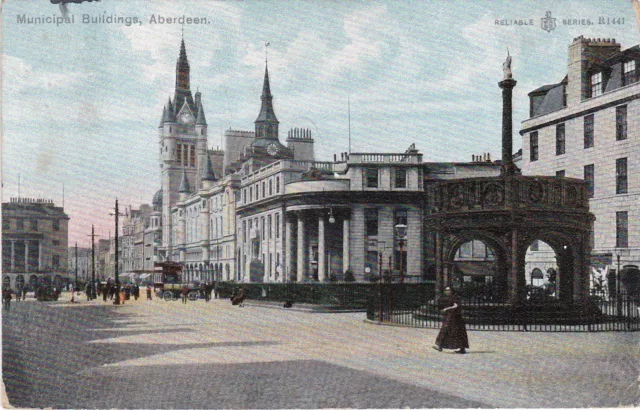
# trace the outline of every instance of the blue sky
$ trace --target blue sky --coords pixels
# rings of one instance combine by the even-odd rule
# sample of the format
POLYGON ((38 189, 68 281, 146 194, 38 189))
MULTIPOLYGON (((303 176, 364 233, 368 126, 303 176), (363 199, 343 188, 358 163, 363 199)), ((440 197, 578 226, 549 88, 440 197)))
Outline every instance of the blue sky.
MULTIPOLYGON (((469 161, 472 154, 491 153, 494 159, 500 156, 501 105, 500 82, 507 46, 513 58, 513 72, 518 84, 514 92, 514 133, 528 114, 528 92, 541 85, 560 81, 566 73, 567 47, 575 36, 616 38, 624 50, 640 42, 638 27, 630 0, 480 1, 229 1, 156 1, 114 0, 68 5, 75 24, 19 24, 16 16, 39 17, 60 16, 59 7, 46 2, 7 0, 3 6, 3 39, 2 160, 3 202, 17 196, 19 174, 21 196, 47 198, 61 204, 64 183, 66 212, 70 215, 70 244, 87 245, 92 223, 103 238, 113 231, 113 218, 108 215, 117 196, 121 205, 148 203, 161 184, 158 163, 157 127, 165 101, 172 95, 182 27, 178 24, 148 24, 151 15, 205 17, 209 24, 185 25, 184 34, 191 71, 191 88, 201 90, 209 128, 209 146, 219 146, 224 129, 251 129, 259 111, 264 65, 264 43, 269 41, 269 69, 275 109, 280 123, 281 141, 292 126, 310 128, 316 141, 316 158, 330 161, 334 153, 348 151, 348 98, 351 106, 352 152, 396 152, 414 143, 428 161, 469 161), (81 16, 137 16, 143 25, 105 24, 82 24, 81 16), (562 19, 589 19, 596 24, 599 17, 624 18, 624 24, 564 25, 562 19), (558 25, 551 33, 541 29, 539 21, 550 10, 558 25), (532 26, 496 25, 495 20, 534 20, 532 26)), ((514 151, 521 146, 520 136, 514 135, 514 151)))

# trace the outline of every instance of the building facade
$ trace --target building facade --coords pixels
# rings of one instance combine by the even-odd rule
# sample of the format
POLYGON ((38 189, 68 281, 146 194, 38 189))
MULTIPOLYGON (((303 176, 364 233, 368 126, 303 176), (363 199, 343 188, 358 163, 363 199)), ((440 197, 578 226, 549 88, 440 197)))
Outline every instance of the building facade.
POLYGON ((21 288, 26 285, 34 286, 40 282, 61 283, 63 277, 68 277, 68 223, 69 219, 62 207, 58 207, 50 200, 31 198, 11 198, 9 203, 2 203, 2 260, 3 286, 8 285, 14 289, 21 288))
MULTIPOLYGON (((640 179, 636 177, 640 171, 640 161, 637 155, 640 151, 640 85, 638 81, 640 64, 640 47, 635 46, 625 50, 613 39, 591 39, 580 36, 569 45, 567 76, 558 83, 543 86, 530 93, 530 118, 523 122, 521 133, 523 140, 522 170, 525 175, 553 175, 584 179, 588 184, 590 209, 596 218, 592 228, 592 269, 601 271, 636 270, 640 263, 640 179)), ((541 248, 541 253, 546 251, 551 258, 553 253, 541 248)), ((541 264, 546 265, 553 261, 545 260, 541 264)))

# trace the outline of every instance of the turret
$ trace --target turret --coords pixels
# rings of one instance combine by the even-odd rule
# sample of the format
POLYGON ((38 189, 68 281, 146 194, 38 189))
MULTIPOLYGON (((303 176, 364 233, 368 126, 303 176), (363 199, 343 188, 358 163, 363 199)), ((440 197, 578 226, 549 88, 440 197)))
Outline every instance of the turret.
POLYGON ((183 173, 182 178, 178 192, 179 192, 180 199, 178 199, 182 202, 186 201, 186 200, 189 196, 191 194, 191 190, 186 171, 183 167, 183 173))
POLYGON ((265 74, 261 99, 262 103, 260 112, 255 122, 255 128, 256 138, 278 139, 278 126, 279 122, 276 117, 274 112, 272 100, 273 100, 270 89, 270 85, 268 72, 268 68, 265 64, 265 74))
POLYGON ((217 179, 214 172, 210 156, 206 154, 205 166, 205 170, 202 179, 202 187, 204 190, 208 190, 212 189, 217 179))

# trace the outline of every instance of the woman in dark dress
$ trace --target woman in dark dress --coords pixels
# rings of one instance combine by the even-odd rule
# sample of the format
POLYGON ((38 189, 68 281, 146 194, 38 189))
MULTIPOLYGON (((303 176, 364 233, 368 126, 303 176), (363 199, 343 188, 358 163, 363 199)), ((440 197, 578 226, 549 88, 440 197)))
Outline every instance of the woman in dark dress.
POLYGON ((460 300, 454 295, 451 289, 447 287, 444 293, 444 307, 442 310, 444 317, 443 323, 440 331, 437 337, 433 348, 439 351, 443 349, 458 349, 455 353, 465 354, 467 348, 469 348, 468 338, 463 318, 461 312, 460 300))

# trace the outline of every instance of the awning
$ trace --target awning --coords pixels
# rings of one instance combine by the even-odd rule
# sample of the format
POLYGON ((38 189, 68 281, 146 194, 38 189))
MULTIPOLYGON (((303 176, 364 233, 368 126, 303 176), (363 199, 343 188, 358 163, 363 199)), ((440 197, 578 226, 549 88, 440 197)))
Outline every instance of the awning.
POLYGON ((141 274, 139 277, 139 279, 145 279, 151 276, 151 274, 141 274))

